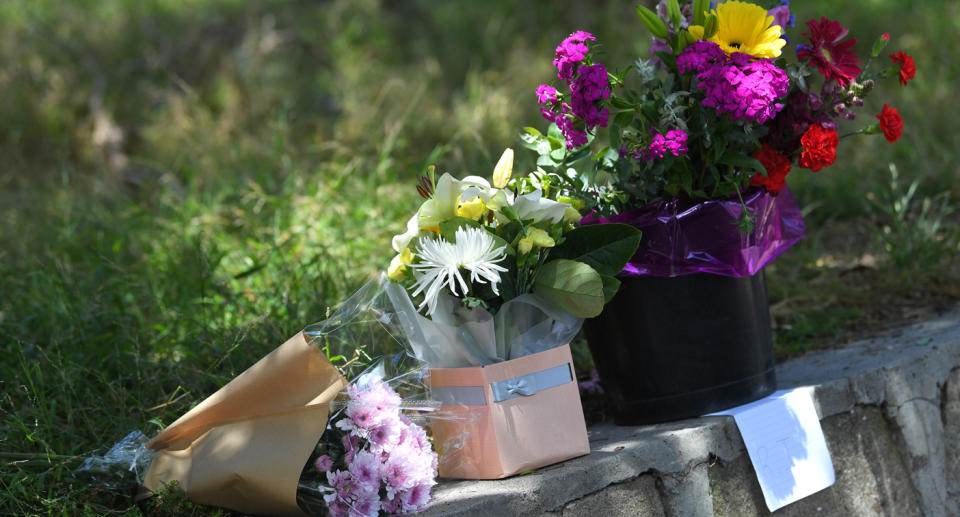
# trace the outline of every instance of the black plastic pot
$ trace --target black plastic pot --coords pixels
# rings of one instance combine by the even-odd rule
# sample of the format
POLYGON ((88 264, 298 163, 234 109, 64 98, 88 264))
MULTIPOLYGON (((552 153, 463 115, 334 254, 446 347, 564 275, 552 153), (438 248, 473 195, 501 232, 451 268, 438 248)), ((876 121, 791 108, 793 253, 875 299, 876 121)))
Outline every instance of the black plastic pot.
POLYGON ((763 271, 751 277, 737 278, 701 273, 668 278, 641 276, 623 278, 620 291, 599 316, 585 322, 584 329, 604 390, 613 406, 615 419, 619 425, 649 424, 693 417, 743 404, 766 396, 776 390, 769 311, 763 271))

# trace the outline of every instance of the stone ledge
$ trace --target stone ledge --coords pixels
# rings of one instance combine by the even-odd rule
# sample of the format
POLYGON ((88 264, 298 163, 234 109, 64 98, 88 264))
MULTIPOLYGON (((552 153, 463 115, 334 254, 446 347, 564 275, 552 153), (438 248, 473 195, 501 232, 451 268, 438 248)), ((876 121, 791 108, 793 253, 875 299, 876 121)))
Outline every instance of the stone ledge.
MULTIPOLYGON (((837 473, 836 485, 777 511, 777 515, 960 515, 960 307, 938 318, 898 330, 880 338, 858 342, 839 349, 809 354, 777 366, 779 387, 814 386, 816 405, 837 473)), ((590 428, 591 454, 525 475, 497 481, 442 481, 434 490, 434 502, 424 516, 553 515, 651 515, 658 516, 769 515, 734 419, 725 417, 706 417, 650 426, 618 427, 607 423, 590 428)))

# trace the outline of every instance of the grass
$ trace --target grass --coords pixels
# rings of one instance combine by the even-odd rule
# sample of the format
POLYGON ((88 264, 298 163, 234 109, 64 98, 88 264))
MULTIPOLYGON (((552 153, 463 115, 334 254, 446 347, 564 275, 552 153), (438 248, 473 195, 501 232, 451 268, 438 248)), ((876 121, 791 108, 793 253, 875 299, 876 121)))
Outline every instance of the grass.
MULTIPOLYGON (((0 229, 0 513, 94 515, 113 513, 212 514, 169 495, 145 507, 133 506, 126 492, 92 489, 73 472, 84 456, 103 451, 134 428, 153 434, 300 328, 318 320, 390 260, 389 241, 416 204, 413 178, 429 163, 459 174, 488 174, 503 147, 514 145, 518 127, 539 121, 531 90, 551 76, 550 58, 557 40, 580 27, 603 39, 609 62, 626 62, 645 51, 646 40, 629 4, 534 3, 337 0, 326 2, 115 0, 81 3, 19 0, 0 4, 0 229)), ((958 122, 947 111, 960 70, 949 52, 956 46, 960 6, 931 1, 871 0, 848 6, 817 0, 795 5, 800 20, 824 13, 847 22, 865 44, 882 31, 917 59, 918 77, 906 89, 887 83, 861 116, 870 121, 884 100, 898 107, 906 122, 903 142, 890 146, 879 137, 843 142, 837 164, 816 174, 794 171, 790 185, 807 212, 808 237, 767 269, 779 354, 784 357, 910 318, 959 299, 956 231, 958 122), (891 184, 890 163, 900 171, 896 185, 891 184)), ((530 167, 533 157, 519 152, 517 168, 530 167)), ((583 347, 575 351, 580 365, 590 364, 583 347)))

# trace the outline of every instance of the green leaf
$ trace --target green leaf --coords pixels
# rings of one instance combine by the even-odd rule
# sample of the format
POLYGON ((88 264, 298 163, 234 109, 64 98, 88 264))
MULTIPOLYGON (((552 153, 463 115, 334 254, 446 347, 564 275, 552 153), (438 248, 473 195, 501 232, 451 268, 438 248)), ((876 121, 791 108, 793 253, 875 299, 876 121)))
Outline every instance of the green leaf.
POLYGON ((517 296, 517 266, 515 257, 508 255, 500 265, 508 269, 500 276, 501 281, 498 289, 502 298, 505 302, 517 296))
POLYGON ((544 136, 543 135, 540 131, 533 127, 523 127, 523 131, 533 137, 537 138, 541 138, 544 136))
POLYGON ((549 153, 540 155, 536 163, 538 167, 554 167, 559 164, 550 157, 549 153))
POLYGON ((473 220, 462 217, 455 217, 451 219, 440 223, 439 226, 441 236, 449 242, 455 242, 455 234, 457 229, 466 226, 480 228, 481 226, 478 221, 473 220))
POLYGON ((605 303, 609 303, 617 293, 621 284, 619 280, 613 276, 601 275, 601 279, 603 283, 604 299, 605 303))
POLYGON ((564 139, 563 134, 555 123, 551 123, 548 129, 548 137, 552 137, 558 140, 563 141, 564 139))
POLYGON ((512 221, 506 224, 502 224, 497 227, 497 235, 506 241, 512 243, 522 232, 522 225, 516 221, 512 221))
POLYGON ((605 298, 602 279, 595 270, 585 263, 564 259, 550 260, 539 268, 533 287, 533 292, 552 305, 576 317, 588 318, 598 316, 603 308, 605 298))
POLYGON ((732 153, 725 153, 718 161, 718 163, 729 165, 745 171, 750 170, 765 174, 767 172, 764 166, 756 159, 742 154, 732 153))
POLYGON ((626 263, 635 253, 639 245, 642 235, 641 231, 629 225, 616 223, 581 226, 565 234, 565 241, 551 250, 551 258, 575 260, 589 265, 600 274, 610 276, 618 274, 626 263))
POLYGON ((624 127, 629 126, 633 119, 634 115, 633 110, 626 110, 628 111, 623 111, 617 114, 614 119, 614 123, 619 126, 624 127))

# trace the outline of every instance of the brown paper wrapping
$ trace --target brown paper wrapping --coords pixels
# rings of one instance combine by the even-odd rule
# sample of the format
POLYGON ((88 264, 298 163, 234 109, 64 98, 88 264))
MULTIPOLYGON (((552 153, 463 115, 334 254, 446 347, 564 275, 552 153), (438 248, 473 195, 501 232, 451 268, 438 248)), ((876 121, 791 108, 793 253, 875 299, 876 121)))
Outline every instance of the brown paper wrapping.
POLYGON ((331 402, 346 385, 346 381, 301 331, 178 419, 148 443, 147 447, 157 451, 144 480, 144 487, 155 492, 175 479, 190 499, 199 503, 223 507, 247 513, 270 515, 304 515, 296 503, 298 481, 306 461, 325 430, 331 402))
POLYGON ((461 448, 440 461, 439 477, 467 479, 498 479, 587 454, 590 450, 576 377, 570 382, 540 391, 533 395, 495 402, 490 383, 504 381, 567 363, 574 373, 569 346, 565 345, 547 351, 481 367, 430 369, 429 382, 431 386, 483 386, 487 404, 483 406, 444 406, 443 411, 462 412, 467 416, 463 420, 437 421, 430 425, 436 444, 456 441, 458 436, 467 436, 461 448))

